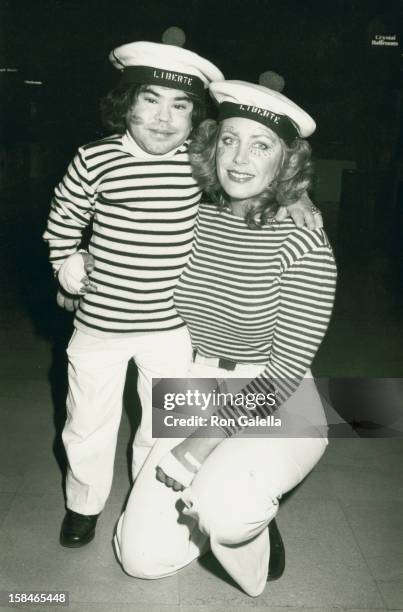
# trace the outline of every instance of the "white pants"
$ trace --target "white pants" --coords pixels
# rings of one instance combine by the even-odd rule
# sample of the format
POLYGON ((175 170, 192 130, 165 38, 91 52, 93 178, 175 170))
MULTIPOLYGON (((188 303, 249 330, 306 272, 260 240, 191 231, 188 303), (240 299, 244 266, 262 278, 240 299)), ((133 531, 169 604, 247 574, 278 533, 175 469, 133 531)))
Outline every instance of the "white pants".
POLYGON ((100 338, 75 330, 67 351, 69 362, 69 388, 67 402, 67 418, 62 436, 68 459, 66 486, 67 508, 83 514, 96 514, 102 511, 111 488, 116 444, 122 409, 122 400, 128 361, 133 357, 138 369, 138 392, 142 408, 141 423, 136 433, 133 446, 133 479, 137 476, 153 444, 151 416, 152 404, 151 397, 153 377, 180 377, 188 370, 191 359, 191 344, 187 327, 176 330, 150 333, 120 338, 100 338))
MULTIPOLYGON (((124 514, 120 517, 115 538, 116 549, 126 573, 142 578, 159 578, 173 574, 205 552, 209 547, 227 572, 250 596, 258 596, 264 589, 267 578, 270 549, 267 525, 277 514, 279 501, 283 494, 297 485, 313 468, 325 451, 328 440, 317 431, 317 437, 282 438, 278 437, 250 438, 241 436, 223 440, 205 461, 189 487, 183 492, 176 492, 156 480, 155 469, 161 459, 169 450, 179 443, 181 439, 159 439, 153 448, 134 485, 124 514)), ((195 378, 246 378, 258 375, 262 370, 262 366, 246 366, 230 372, 218 368, 193 364, 189 376, 195 378)), ((309 400, 317 405, 313 412, 325 419, 319 396, 313 381, 304 388, 303 405, 309 400)), ((283 405, 284 411, 294 412, 299 394, 297 390, 292 399, 283 405)))

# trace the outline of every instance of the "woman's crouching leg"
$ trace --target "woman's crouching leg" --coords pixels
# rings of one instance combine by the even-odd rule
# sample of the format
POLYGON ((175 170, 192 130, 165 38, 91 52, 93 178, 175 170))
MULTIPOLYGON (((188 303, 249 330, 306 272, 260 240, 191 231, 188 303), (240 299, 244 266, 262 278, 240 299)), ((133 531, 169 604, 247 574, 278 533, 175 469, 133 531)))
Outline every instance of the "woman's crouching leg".
MULTIPOLYGON (((185 495, 186 503, 191 506, 187 512, 198 521, 199 529, 208 536, 211 550, 220 563, 228 573, 249 596, 257 596, 262 593, 266 585, 270 552, 269 536, 267 527, 271 519, 276 515, 278 508, 278 500, 274 499, 267 504, 254 504, 253 496, 249 496, 249 502, 254 506, 247 509, 245 502, 248 498, 232 498, 234 505, 217 496, 209 498, 207 489, 206 494, 199 495, 189 490, 185 495)), ((250 493, 251 487, 245 487, 250 493)), ((246 478, 240 478, 244 483, 246 478)))
POLYGON ((271 438, 234 438, 223 441, 207 459, 191 485, 181 496, 187 507, 186 514, 196 519, 201 530, 209 536, 211 549, 221 564, 236 582, 251 596, 258 596, 266 586, 270 553, 268 525, 277 513, 281 496, 299 483, 313 467, 323 453, 326 443, 322 440, 271 438))
POLYGON ((267 526, 277 513, 281 492, 275 483, 270 483, 265 472, 259 469, 259 464, 246 447, 256 448, 256 441, 234 440, 224 441, 206 461, 190 487, 183 493, 182 498, 187 507, 186 514, 196 519, 200 529, 209 536, 211 549, 217 559, 229 574, 249 596, 257 596, 262 593, 266 585, 270 552, 270 546, 267 526))

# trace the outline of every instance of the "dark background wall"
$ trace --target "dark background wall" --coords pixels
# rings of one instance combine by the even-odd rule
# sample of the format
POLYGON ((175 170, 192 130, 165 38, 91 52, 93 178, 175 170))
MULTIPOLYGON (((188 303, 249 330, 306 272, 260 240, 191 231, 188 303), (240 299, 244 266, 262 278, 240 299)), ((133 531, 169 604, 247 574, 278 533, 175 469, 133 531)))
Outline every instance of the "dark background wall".
POLYGON ((403 3, 399 1, 359 0, 147 0, 34 0, 0 1, 1 172, 0 180, 3 220, 1 230, 7 255, 3 260, 6 291, 14 284, 39 333, 52 336, 60 329, 62 315, 54 307, 54 290, 40 237, 47 215, 52 186, 60 178, 76 147, 103 134, 98 111, 100 97, 116 83, 117 75, 106 59, 111 48, 137 39, 160 41, 162 32, 172 24, 184 29, 187 39, 185 46, 218 63, 227 77, 256 81, 261 72, 274 69, 286 79, 285 93, 314 115, 319 128, 311 140, 318 163, 318 183, 312 197, 323 211, 326 225, 337 255, 340 276, 335 312, 327 337, 315 362, 318 374, 401 376, 403 235, 402 74, 402 43, 403 3), (394 45, 373 44, 383 36, 395 36, 394 45), (27 80, 40 81, 42 85, 23 82, 27 80))

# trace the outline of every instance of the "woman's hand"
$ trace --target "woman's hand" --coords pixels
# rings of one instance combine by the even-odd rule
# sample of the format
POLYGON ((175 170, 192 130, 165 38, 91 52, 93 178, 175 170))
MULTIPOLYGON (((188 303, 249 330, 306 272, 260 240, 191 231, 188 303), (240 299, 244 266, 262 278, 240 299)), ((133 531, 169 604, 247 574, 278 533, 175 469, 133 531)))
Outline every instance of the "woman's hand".
POLYGON ((304 227, 305 225, 310 229, 319 229, 323 227, 323 221, 321 213, 312 202, 306 192, 301 197, 301 199, 297 202, 288 206, 281 206, 277 212, 275 219, 279 222, 281 222, 290 215, 297 227, 304 227))
POLYGON ((156 469, 156 476, 158 480, 175 491, 181 491, 189 485, 205 460, 215 448, 225 437, 224 433, 219 427, 209 428, 209 434, 215 437, 206 437, 200 438, 192 436, 184 440, 170 451, 172 458, 164 457, 156 469), (175 470, 174 465, 175 460, 179 463, 178 470, 175 470))

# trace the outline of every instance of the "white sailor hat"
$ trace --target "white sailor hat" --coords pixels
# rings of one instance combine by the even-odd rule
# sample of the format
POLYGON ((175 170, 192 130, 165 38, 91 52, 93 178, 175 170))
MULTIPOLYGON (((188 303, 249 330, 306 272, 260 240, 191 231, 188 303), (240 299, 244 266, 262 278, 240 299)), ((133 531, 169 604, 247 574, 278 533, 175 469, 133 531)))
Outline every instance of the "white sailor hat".
POLYGON ((220 70, 213 64, 195 53, 177 46, 150 42, 141 41, 123 45, 115 49, 110 53, 109 58, 113 65, 122 72, 121 84, 138 83, 160 85, 193 93, 201 97, 211 81, 222 81, 224 77, 220 70))
POLYGON ((219 121, 229 117, 240 116, 254 120, 267 126, 279 135, 288 145, 297 137, 307 138, 315 131, 316 123, 305 111, 281 93, 263 86, 247 82, 231 80, 221 82, 211 82, 210 87, 210 93, 219 105, 219 121))

